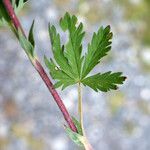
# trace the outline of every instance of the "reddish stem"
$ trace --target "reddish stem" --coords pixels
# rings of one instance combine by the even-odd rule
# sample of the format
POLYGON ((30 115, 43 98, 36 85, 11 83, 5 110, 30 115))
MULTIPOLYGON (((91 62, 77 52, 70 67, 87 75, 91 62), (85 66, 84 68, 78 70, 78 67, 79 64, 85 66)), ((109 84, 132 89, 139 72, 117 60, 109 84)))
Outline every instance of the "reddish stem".
POLYGON ((34 64, 35 68, 38 72, 48 88, 55 100, 62 113, 70 128, 75 132, 77 132, 77 130, 67 110, 60 97, 54 87, 52 83, 47 75, 45 71, 37 59, 36 59, 34 64))
MULTIPOLYGON (((44 69, 40 63, 36 58, 33 63, 33 64, 35 68, 38 72, 44 82, 48 88, 54 99, 61 111, 67 123, 72 130, 72 131, 77 132, 77 129, 72 120, 72 119, 69 114, 63 102, 58 94, 49 78, 44 69)), ((25 33, 21 25, 19 20, 16 15, 11 4, 10 0, 3 0, 3 3, 5 7, 7 12, 10 17, 13 24, 17 30, 20 29, 26 38, 25 33)))
POLYGON ((19 27, 24 35, 25 35, 25 34, 19 21, 16 15, 10 2, 10 0, 3 0, 3 3, 6 9, 8 14, 11 19, 11 20, 13 23, 13 24, 18 31, 19 27))

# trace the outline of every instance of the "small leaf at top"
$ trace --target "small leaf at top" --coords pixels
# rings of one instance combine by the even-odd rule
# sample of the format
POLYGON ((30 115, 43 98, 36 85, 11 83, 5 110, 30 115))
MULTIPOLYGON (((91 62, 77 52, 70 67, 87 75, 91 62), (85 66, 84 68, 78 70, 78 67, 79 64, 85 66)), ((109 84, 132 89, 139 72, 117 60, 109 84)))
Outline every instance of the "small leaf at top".
POLYGON ((34 48, 32 44, 31 45, 30 40, 29 42, 23 34, 22 34, 21 30, 18 30, 18 37, 21 45, 23 49, 24 49, 28 56, 29 54, 30 58, 32 57, 33 59, 34 55, 34 48))
POLYGON ((33 33, 34 25, 34 21, 33 19, 32 25, 31 25, 28 37, 28 39, 32 45, 34 48, 35 46, 34 36, 33 33))

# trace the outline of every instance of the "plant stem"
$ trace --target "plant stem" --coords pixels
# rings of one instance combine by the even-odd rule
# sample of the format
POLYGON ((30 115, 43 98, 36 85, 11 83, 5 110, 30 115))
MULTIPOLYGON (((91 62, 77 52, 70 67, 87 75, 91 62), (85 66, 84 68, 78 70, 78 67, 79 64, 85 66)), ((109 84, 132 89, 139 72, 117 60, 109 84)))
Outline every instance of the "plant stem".
POLYGON ((84 135, 85 134, 84 130, 83 119, 83 110, 82 97, 82 89, 80 81, 78 84, 78 112, 81 126, 83 134, 84 135))
POLYGON ((93 149, 86 136, 84 128, 83 117, 83 109, 82 94, 82 87, 80 81, 78 84, 78 111, 81 127, 84 138, 84 143, 83 141, 85 150, 93 150, 93 149))
POLYGON ((10 0, 3 0, 3 3, 9 16, 10 17, 13 24, 18 31, 19 27, 24 35, 25 35, 25 33, 21 25, 19 20, 16 15, 11 4, 10 0))
MULTIPOLYGON (((69 127, 70 127, 72 131, 77 132, 77 129, 75 125, 72 120, 72 119, 67 110, 64 104, 54 87, 51 81, 46 73, 44 69, 40 63, 37 58, 33 58, 33 60, 32 60, 29 58, 31 61, 33 65, 39 74, 49 90, 58 106, 62 113, 69 127)), ((15 13, 11 4, 10 0, 2 0, 6 10, 8 14, 11 19, 12 23, 16 29, 16 30, 21 29, 22 32, 25 37, 26 37, 25 33, 22 27, 20 22, 15 13)))
POLYGON ((69 114, 63 102, 57 92, 49 78, 44 69, 40 63, 36 58, 34 63, 33 61, 33 64, 35 68, 38 72, 41 77, 46 85, 48 89, 52 95, 54 99, 62 113, 65 119, 69 126, 72 130, 72 131, 77 132, 77 130, 72 120, 72 119, 69 114))

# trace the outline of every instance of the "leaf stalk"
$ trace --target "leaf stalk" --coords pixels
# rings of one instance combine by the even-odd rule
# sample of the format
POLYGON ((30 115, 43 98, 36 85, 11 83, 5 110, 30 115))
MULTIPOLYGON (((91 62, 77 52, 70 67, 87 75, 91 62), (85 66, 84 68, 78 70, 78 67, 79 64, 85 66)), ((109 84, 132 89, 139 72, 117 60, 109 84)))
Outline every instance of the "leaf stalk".
POLYGON ((78 110, 79 118, 82 130, 83 136, 85 134, 84 130, 83 117, 83 108, 82 95, 82 86, 80 81, 78 84, 78 110))
POLYGON ((78 82, 78 110, 79 118, 80 122, 83 135, 83 137, 84 137, 82 142, 83 142, 85 150, 93 150, 93 149, 86 136, 84 128, 83 113, 83 107, 82 92, 82 87, 81 82, 78 82))

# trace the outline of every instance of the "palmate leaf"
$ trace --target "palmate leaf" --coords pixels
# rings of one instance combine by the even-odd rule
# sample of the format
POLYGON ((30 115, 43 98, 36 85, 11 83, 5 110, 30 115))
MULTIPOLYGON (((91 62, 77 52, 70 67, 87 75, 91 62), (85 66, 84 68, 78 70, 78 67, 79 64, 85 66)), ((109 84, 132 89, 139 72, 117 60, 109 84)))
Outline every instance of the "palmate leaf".
POLYGON ((69 38, 66 44, 62 45, 61 46, 60 36, 57 32, 55 27, 53 25, 49 27, 49 31, 54 59, 54 60, 45 58, 45 61, 46 65, 49 69, 51 76, 57 81, 55 87, 60 87, 62 85, 63 89, 70 85, 72 85, 80 82, 81 83, 86 86, 86 85, 96 91, 108 91, 112 89, 117 89, 117 84, 122 84, 125 79, 126 78, 122 76, 120 72, 114 73, 109 72, 103 73, 104 74, 99 73, 90 77, 87 77, 89 73, 100 61, 107 53, 111 48, 111 40, 113 35, 111 31, 110 30, 110 25, 105 28, 101 27, 98 31, 98 32, 93 34, 92 40, 88 46, 88 50, 84 57, 83 55, 82 57, 82 42, 85 32, 83 32, 83 24, 81 23, 78 24, 78 21, 76 16, 72 16, 68 13, 66 13, 64 17, 60 19, 60 25, 63 31, 68 31, 68 34, 69 38))
POLYGON ((108 26, 105 28, 101 27, 98 31, 98 32, 93 34, 92 40, 90 44, 88 44, 88 51, 85 55, 85 59, 84 61, 82 74, 82 78, 86 77, 91 70, 99 63, 102 57, 104 57, 111 48, 110 44, 111 44, 112 35, 113 35, 111 31, 110 33, 110 26, 108 26))
POLYGON ((110 71, 102 74, 99 73, 95 75, 85 78, 82 82, 83 84, 88 86, 95 90, 97 93, 100 90, 104 92, 106 92, 112 89, 114 90, 118 89, 117 84, 123 84, 123 81, 127 78, 121 75, 123 74, 121 72, 111 73, 110 71))

